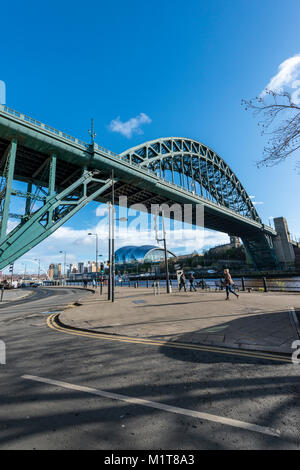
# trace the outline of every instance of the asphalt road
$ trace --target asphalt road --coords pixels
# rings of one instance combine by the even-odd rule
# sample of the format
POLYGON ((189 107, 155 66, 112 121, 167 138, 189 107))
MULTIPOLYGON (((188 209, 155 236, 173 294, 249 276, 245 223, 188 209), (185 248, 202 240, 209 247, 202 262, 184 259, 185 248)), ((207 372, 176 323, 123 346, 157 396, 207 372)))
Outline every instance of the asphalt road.
POLYGON ((47 324, 48 313, 58 311, 64 306, 79 299, 84 293, 75 289, 55 289, 39 288, 31 296, 0 308, 0 338, 6 344, 6 364, 0 364, 0 449, 143 449, 147 450, 156 449, 300 449, 300 411, 299 407, 300 387, 300 366, 262 359, 224 355, 217 353, 158 347, 154 345, 112 341, 53 330, 47 324))

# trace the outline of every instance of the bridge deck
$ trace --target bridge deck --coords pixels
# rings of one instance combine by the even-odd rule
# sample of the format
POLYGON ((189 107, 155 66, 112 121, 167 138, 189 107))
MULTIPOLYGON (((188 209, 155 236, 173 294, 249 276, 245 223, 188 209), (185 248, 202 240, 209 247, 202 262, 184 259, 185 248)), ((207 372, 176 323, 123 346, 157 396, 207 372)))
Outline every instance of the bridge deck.
MULTIPOLYGON (((0 106, 0 174, 2 174, 4 166, 3 157, 11 139, 17 136, 18 146, 16 158, 14 179, 47 187, 49 175, 45 169, 49 155, 53 152, 57 154, 56 186, 57 190, 64 189, 78 179, 85 165, 89 170, 98 169, 102 178, 109 178, 112 168, 118 181, 115 186, 116 196, 116 202, 118 202, 118 196, 128 196, 128 205, 142 203, 150 210, 152 204, 204 204, 205 227, 242 237, 250 232, 256 233, 258 229, 273 236, 277 233, 272 229, 202 197, 177 185, 160 178, 148 169, 123 160, 120 156, 96 144, 92 147, 88 144, 82 141, 4 106, 0 106)), ((110 200, 111 192, 110 188, 96 200, 103 202, 110 200)), ((196 222, 194 210, 192 221, 196 222)))

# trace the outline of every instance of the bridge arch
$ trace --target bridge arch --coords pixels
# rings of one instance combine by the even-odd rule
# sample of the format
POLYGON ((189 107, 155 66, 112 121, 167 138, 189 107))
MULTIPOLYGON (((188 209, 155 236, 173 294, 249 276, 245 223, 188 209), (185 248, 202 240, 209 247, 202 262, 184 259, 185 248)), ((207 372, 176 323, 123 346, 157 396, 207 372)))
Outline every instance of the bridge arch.
POLYGON ((129 149, 121 154, 122 159, 149 169, 161 178, 191 191, 202 197, 234 211, 239 214, 261 223, 261 220, 251 200, 242 184, 235 174, 222 158, 213 150, 200 142, 191 139, 178 137, 168 137, 149 141, 129 149))

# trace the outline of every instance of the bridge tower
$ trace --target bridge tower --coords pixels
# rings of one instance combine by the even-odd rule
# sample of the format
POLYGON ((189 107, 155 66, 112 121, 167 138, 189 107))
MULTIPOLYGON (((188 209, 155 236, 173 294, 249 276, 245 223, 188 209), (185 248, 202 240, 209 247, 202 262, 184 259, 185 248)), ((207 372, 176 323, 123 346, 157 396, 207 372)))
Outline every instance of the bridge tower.
POLYGON ((293 267, 295 263, 295 251, 293 246, 296 243, 292 241, 287 222, 284 217, 278 217, 274 219, 274 224, 277 235, 274 239, 274 245, 278 260, 281 265, 285 269, 289 267, 293 267))

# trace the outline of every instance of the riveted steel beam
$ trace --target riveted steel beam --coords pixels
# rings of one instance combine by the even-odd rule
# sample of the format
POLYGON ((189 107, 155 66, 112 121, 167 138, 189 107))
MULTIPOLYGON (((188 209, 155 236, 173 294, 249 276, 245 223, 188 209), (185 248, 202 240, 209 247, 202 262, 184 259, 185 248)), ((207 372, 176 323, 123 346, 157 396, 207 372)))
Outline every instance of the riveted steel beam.
POLYGON ((4 239, 6 235, 10 204, 13 179, 14 173, 15 162, 16 158, 17 142, 15 139, 12 139, 7 154, 7 174, 3 176, 6 178, 6 182, 4 200, 2 214, 0 232, 0 242, 4 239))
MULTIPOLYGON (((20 224, 8 234, 0 244, 0 270, 17 259, 49 236, 76 213, 91 201, 96 198, 108 189, 112 183, 110 178, 104 182, 93 177, 93 172, 85 171, 81 178, 60 193, 58 194, 52 194, 47 197, 44 205, 35 212, 30 215, 29 219, 20 224), (67 198, 77 190, 80 194, 76 201, 71 201, 67 198), (88 196, 86 188, 91 183, 96 184, 95 188, 88 196)), ((54 179, 51 177, 52 185, 54 179)))

